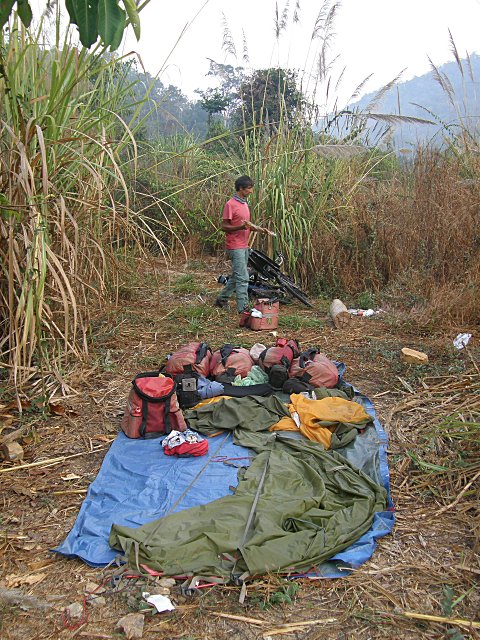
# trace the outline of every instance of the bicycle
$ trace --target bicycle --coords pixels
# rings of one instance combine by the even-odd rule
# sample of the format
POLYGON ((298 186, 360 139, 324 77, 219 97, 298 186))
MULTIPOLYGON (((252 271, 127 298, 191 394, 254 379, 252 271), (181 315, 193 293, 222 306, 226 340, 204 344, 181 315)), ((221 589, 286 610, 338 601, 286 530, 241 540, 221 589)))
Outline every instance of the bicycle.
MULTIPOLYGON (((254 298, 265 297, 278 299, 279 301, 287 304, 291 301, 288 296, 292 296, 306 306, 311 308, 312 304, 308 301, 308 297, 294 281, 287 275, 281 271, 280 267, 283 263, 283 257, 280 253, 275 261, 259 250, 254 249, 250 249, 248 263, 250 278, 248 289, 250 297, 254 298)), ((225 285, 228 281, 228 276, 223 275, 218 278, 218 282, 225 285)))

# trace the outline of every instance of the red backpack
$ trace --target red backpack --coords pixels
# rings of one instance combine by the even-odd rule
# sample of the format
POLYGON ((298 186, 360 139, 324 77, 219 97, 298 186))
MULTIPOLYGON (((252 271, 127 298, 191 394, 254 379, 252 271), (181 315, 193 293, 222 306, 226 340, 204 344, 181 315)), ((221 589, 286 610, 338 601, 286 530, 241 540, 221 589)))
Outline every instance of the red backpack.
POLYGON ((289 369, 294 359, 298 357, 300 353, 300 346, 297 340, 294 339, 290 340, 279 338, 277 341, 276 346, 265 349, 259 356, 259 365, 267 373, 269 373, 273 365, 282 365, 289 369))
POLYGON ((170 356, 165 367, 165 372, 172 376, 179 374, 184 373, 184 367, 191 365, 193 370, 206 378, 210 373, 210 362, 212 351, 206 342, 192 342, 183 346, 177 351, 170 356))
POLYGON ((254 363, 247 349, 239 347, 235 347, 230 344, 226 344, 220 349, 212 353, 210 368, 211 366, 210 375, 216 379, 223 378, 223 381, 227 381, 225 377, 227 375, 229 380, 234 378, 236 375, 240 375, 242 378, 247 376, 251 369, 254 363))
POLYGON ((334 363, 316 349, 312 348, 304 352, 297 358, 293 361, 289 372, 289 376, 298 378, 316 387, 321 387, 334 388, 338 381, 338 370, 334 363))
POLYGON ((180 431, 185 431, 187 427, 182 413, 179 407, 176 394, 176 385, 173 379, 166 377, 159 377, 158 371, 137 374, 132 382, 132 388, 128 396, 127 405, 121 426, 126 436, 130 438, 152 438, 167 434, 173 430, 180 431))

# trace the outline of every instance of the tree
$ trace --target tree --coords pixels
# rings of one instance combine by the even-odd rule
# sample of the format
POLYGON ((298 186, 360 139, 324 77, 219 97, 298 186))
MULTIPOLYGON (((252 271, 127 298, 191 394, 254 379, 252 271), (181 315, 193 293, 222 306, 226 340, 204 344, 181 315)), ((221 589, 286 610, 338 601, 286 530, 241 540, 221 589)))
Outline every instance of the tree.
POLYGON ((213 115, 223 112, 228 107, 230 100, 228 96, 223 95, 219 89, 214 89, 210 88, 205 91, 195 90, 201 96, 200 105, 208 114, 208 127, 211 127, 213 115))
MULTIPOLYGON (((84 0, 65 0, 65 5, 70 18, 70 22, 78 27, 80 41, 85 47, 89 48, 99 40, 104 46, 114 50, 120 46, 124 32, 128 25, 132 25, 137 41, 140 36, 140 24, 136 0, 84 0)), ((29 0, 0 0, 0 29, 5 26, 16 5, 16 13, 26 28, 30 27, 33 15, 29 0)), ((47 0, 47 8, 53 4, 52 0, 47 0)), ((148 0, 141 6, 147 5, 148 0)))
POLYGON ((303 112, 307 103, 306 99, 297 87, 297 78, 295 72, 287 69, 277 68, 256 70, 241 83, 238 92, 239 105, 236 110, 233 117, 233 123, 235 127, 249 129, 261 125, 277 129, 281 121, 291 127, 297 116, 303 112))

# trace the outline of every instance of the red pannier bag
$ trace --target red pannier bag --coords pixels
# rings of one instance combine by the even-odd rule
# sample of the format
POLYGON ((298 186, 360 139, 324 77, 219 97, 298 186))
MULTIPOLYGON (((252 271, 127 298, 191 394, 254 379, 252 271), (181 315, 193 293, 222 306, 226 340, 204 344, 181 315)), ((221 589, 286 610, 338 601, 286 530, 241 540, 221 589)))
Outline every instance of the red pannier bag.
POLYGON ((233 378, 238 374, 243 378, 247 376, 251 369, 254 363, 247 349, 239 347, 235 347, 230 344, 226 344, 220 349, 212 353, 210 365, 210 375, 216 379, 227 374, 233 378))
POLYGON ((289 377, 295 377, 307 382, 315 387, 322 387, 331 388, 335 387, 338 381, 338 370, 334 363, 323 354, 316 349, 312 348, 304 352, 292 362, 289 373, 289 377))
POLYGON ((239 323, 241 327, 245 326, 255 331, 268 330, 276 329, 278 327, 279 319, 279 302, 275 299, 261 298, 263 299, 257 299, 253 308, 261 312, 263 317, 255 317, 251 311, 245 311, 241 314, 239 323))
POLYGON ((158 372, 139 373, 132 382, 132 387, 128 397, 126 410, 122 422, 122 429, 128 438, 153 438, 168 434, 173 430, 180 431, 185 431, 187 426, 178 404, 176 393, 176 383, 170 377, 159 377, 158 372))
POLYGON ((206 378, 210 373, 210 362, 212 351, 206 342, 192 342, 183 346, 177 351, 170 356, 165 367, 165 372, 172 376, 183 373, 185 366, 191 365, 193 370, 206 378))
POLYGON ((259 366, 267 373, 269 373, 272 366, 276 364, 281 364, 289 370, 293 360, 300 355, 300 345, 296 339, 288 340, 279 338, 277 341, 276 346, 265 349, 259 356, 259 366))

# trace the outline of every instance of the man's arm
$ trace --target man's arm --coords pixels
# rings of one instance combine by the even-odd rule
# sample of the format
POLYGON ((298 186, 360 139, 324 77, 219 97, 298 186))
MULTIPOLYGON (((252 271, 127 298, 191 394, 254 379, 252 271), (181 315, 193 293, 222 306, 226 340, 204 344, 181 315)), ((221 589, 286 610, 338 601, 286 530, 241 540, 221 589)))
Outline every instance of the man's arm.
POLYGON ((226 233, 231 233, 236 231, 243 230, 247 228, 247 222, 245 221, 240 225, 235 225, 231 224, 228 220, 222 219, 222 230, 226 233))
POLYGON ((246 226, 248 226, 251 230, 256 231, 261 233, 265 233, 272 236, 273 236, 277 235, 272 231, 263 227, 256 225, 249 221, 246 221, 246 226))

